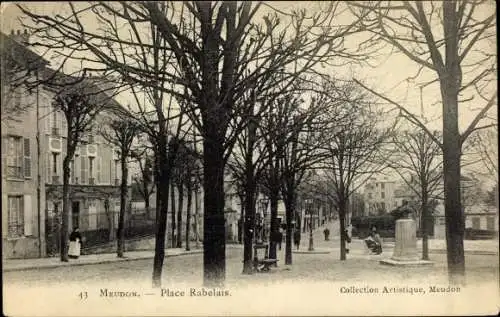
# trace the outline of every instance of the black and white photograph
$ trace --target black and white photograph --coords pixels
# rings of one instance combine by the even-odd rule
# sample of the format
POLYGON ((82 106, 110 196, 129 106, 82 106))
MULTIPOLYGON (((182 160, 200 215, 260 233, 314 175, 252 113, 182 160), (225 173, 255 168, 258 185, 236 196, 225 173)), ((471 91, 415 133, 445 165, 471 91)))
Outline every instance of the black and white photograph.
POLYGON ((0 9, 2 248, 3 314, 7 316, 433 316, 498 315, 500 307, 498 153, 497 8, 494 0, 450 0, 444 1, 158 1, 1 2, 0 9))

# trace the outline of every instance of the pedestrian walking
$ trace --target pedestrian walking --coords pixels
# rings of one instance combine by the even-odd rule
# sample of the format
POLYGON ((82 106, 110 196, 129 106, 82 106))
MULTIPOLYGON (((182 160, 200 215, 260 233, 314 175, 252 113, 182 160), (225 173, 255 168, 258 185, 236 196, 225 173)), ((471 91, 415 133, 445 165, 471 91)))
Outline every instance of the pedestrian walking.
POLYGON ((328 228, 325 228, 323 232, 324 234, 325 241, 329 241, 329 237, 330 231, 328 228))
POLYGON ((68 253, 68 257, 73 259, 77 259, 80 255, 81 251, 81 245, 82 237, 79 231, 79 227, 75 227, 73 231, 71 233, 69 239, 70 240, 68 253))
POLYGON ((349 253, 350 247, 352 240, 352 226, 353 225, 349 224, 346 229, 345 232, 346 236, 345 241, 346 239, 346 253, 349 253))
POLYGON ((300 243, 301 237, 301 235, 300 230, 295 229, 293 237, 294 239, 294 243, 296 247, 297 250, 299 250, 300 243))
POLYGON ((277 237, 277 241, 279 249, 280 250, 281 250, 283 237, 284 233, 283 235, 283 229, 280 225, 277 237))

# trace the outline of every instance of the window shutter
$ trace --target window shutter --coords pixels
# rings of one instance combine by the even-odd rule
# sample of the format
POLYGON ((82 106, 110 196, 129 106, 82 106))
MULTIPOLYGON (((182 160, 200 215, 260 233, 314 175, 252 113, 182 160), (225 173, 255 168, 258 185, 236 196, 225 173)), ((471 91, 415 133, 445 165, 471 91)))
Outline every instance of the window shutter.
POLYGON ((58 110, 56 114, 56 126, 58 129, 61 136, 62 134, 62 115, 61 111, 58 110))
POLYGON ((41 107, 42 111, 43 120, 44 124, 44 131, 46 134, 50 134, 50 128, 51 128, 50 124, 50 120, 51 116, 49 115, 50 111, 50 102, 48 99, 44 98, 43 97, 43 101, 46 102, 46 105, 41 107))
POLYGON ((54 112, 56 111, 54 105, 51 104, 48 108, 48 114, 49 130, 48 132, 51 134, 52 133, 52 129, 54 126, 55 125, 54 120, 54 112))
POLYGON ((50 184, 51 182, 52 184, 52 178, 51 180, 52 174, 52 166, 51 161, 52 163, 51 153, 49 152, 48 154, 47 152, 45 165, 46 169, 46 182, 50 184))
POLYGON ((102 157, 97 157, 97 184, 100 184, 101 182, 101 171, 102 161, 102 157))
POLYGON ((33 235, 33 213, 31 201, 31 195, 24 195, 24 199, 23 203, 24 207, 24 234, 25 236, 29 236, 33 235))
POLYGON ((60 114, 61 126, 61 135, 63 136, 67 136, 67 121, 65 116, 64 113, 61 112, 60 114))
POLYGON ((74 159, 74 163, 73 168, 74 166, 74 173, 73 171, 74 177, 74 182, 75 184, 79 184, 81 183, 80 178, 80 174, 78 173, 80 170, 80 158, 79 156, 75 156, 74 159))
POLYGON ((31 158, 30 143, 30 139, 28 138, 24 138, 24 177, 26 178, 30 178, 32 177, 31 158))
POLYGON ((110 172, 110 185, 114 185, 114 177, 115 179, 114 174, 114 161, 112 160, 108 161, 110 162, 110 170, 109 168, 110 172))
POLYGON ((88 180, 87 169, 87 157, 82 155, 81 158, 81 177, 80 184, 87 184, 88 180))
POLYGON ((63 160, 63 156, 61 152, 57 155, 56 164, 57 175, 61 176, 60 177, 61 181, 62 184, 62 171, 63 167, 62 164, 63 160))

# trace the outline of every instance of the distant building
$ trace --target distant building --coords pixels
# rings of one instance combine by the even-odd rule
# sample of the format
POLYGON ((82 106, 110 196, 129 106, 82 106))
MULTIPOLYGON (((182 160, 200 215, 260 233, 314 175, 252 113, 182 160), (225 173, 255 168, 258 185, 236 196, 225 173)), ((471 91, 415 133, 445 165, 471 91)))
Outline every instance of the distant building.
MULTIPOLYGON (((472 177, 462 175, 461 177, 462 207, 464 211, 465 229, 495 231, 498 237, 499 225, 499 214, 498 205, 494 206, 490 205, 478 200, 477 197, 468 197, 477 193, 468 194, 467 191, 472 188, 478 185, 472 177), (475 199, 468 199, 470 198, 477 198, 475 199)), ((440 201, 440 204, 437 206, 434 214, 435 218, 435 225, 434 229, 436 238, 445 238, 445 214, 444 201, 440 201)))
POLYGON ((381 176, 379 177, 373 177, 368 180, 365 185, 363 194, 365 203, 365 215, 374 215, 382 213, 386 213, 392 210, 397 206, 395 196, 396 183, 394 180, 390 180, 387 176, 381 176))

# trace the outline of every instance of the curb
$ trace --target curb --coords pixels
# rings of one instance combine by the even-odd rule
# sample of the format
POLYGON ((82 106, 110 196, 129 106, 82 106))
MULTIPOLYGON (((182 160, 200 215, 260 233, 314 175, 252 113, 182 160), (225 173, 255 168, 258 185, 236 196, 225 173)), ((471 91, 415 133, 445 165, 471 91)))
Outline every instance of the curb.
MULTIPOLYGON (((465 249, 464 254, 475 255, 498 255, 499 253, 494 251, 490 251, 474 250, 466 250, 465 249)), ((442 254, 446 254, 446 250, 442 249, 431 249, 430 248, 429 253, 442 254)))
MULTIPOLYGON (((94 265, 112 263, 133 261, 149 259, 154 259, 154 254, 151 255, 143 256, 141 257, 119 258, 99 260, 94 262, 73 262, 75 263, 67 262, 62 262, 51 264, 43 264, 39 266, 3 268, 2 271, 4 272, 21 271, 34 270, 49 269, 61 267, 68 267, 77 266, 94 265)), ((165 257, 174 257, 178 256, 187 255, 198 254, 203 253, 203 250, 197 250, 188 252, 173 254, 166 254, 165 257)))

